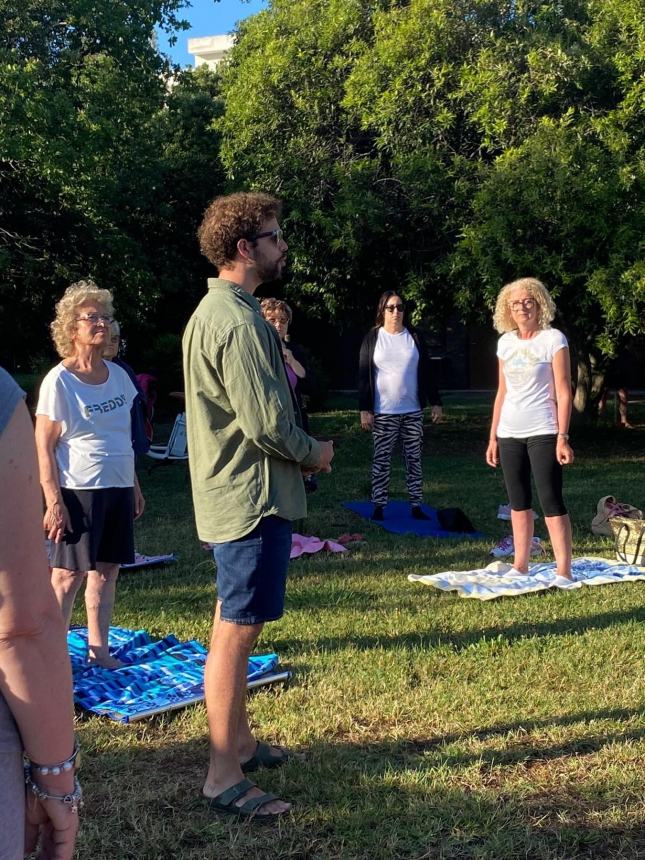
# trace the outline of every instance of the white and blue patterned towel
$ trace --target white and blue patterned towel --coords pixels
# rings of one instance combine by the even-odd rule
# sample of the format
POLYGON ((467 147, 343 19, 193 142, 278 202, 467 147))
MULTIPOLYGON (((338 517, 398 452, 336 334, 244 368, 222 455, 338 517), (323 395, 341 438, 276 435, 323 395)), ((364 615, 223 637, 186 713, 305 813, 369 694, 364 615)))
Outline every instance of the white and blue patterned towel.
MULTIPOLYGON (((124 663, 125 667, 115 670, 87 664, 87 628, 73 628, 68 633, 68 648, 72 666, 75 702, 85 709, 123 723, 202 701, 204 697, 203 677, 207 651, 203 645, 195 640, 180 642, 173 634, 155 642, 145 630, 135 631, 111 626, 109 633, 110 654, 124 663)), ((285 680, 289 673, 277 673, 278 658, 276 654, 254 655, 249 658, 247 681, 250 687, 276 680, 285 680)))
POLYGON ((456 591, 460 597, 488 600, 504 596, 522 595, 555 587, 565 590, 579 589, 584 585, 598 585, 625 582, 645 581, 645 568, 604 559, 582 557, 572 561, 573 581, 557 576, 555 562, 532 564, 528 574, 508 573, 513 569, 510 564, 497 561, 484 568, 467 571, 437 573, 424 575, 410 574, 407 580, 426 584, 443 591, 456 591))

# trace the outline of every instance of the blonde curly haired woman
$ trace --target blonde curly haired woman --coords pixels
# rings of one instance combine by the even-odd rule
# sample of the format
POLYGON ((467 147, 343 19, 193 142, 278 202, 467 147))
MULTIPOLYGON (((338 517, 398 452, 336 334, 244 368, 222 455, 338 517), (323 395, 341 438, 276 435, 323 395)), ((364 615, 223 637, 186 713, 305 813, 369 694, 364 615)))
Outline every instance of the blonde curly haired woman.
POLYGON ((134 469, 130 411, 137 392, 125 370, 102 357, 110 340, 113 310, 111 293, 88 280, 71 285, 56 306, 56 316, 51 326, 52 337, 62 361, 47 374, 41 386, 36 413, 36 438, 41 480, 46 506, 44 527, 52 545, 52 584, 65 620, 69 624, 77 591, 87 576, 85 596, 88 624, 88 660, 106 668, 117 668, 122 664, 109 653, 108 638, 120 565, 134 561, 133 520, 143 513, 144 503, 134 469))
POLYGON ((569 427, 572 404, 570 359, 566 336, 550 325, 555 315, 555 306, 546 288, 538 279, 528 277, 507 284, 498 295, 494 315, 494 326, 501 335, 498 343, 499 383, 494 405, 486 462, 493 467, 501 464, 510 501, 515 555, 513 569, 519 573, 527 573, 534 524, 531 494, 531 473, 534 479, 556 561, 557 575, 571 580, 572 541, 570 520, 562 495, 562 467, 573 462, 574 454, 569 442, 569 427))

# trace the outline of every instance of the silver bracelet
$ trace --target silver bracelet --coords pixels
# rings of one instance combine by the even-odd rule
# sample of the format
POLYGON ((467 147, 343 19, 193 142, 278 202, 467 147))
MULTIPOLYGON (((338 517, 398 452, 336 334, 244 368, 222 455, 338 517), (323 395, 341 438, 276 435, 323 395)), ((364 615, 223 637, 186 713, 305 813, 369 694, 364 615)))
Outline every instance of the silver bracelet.
POLYGON ((61 802, 70 809, 72 813, 77 814, 79 810, 83 805, 82 793, 82 789, 77 777, 74 777, 74 791, 70 793, 62 795, 58 795, 50 794, 35 783, 32 778, 31 773, 27 765, 25 765, 25 782, 30 791, 40 800, 56 800, 61 802))
POLYGON ((80 746, 75 738, 74 748, 72 753, 68 758, 61 762, 51 765, 42 765, 33 761, 25 754, 24 758, 29 767, 30 771, 43 776, 52 775, 56 776, 62 773, 68 772, 73 769, 80 752, 80 746))

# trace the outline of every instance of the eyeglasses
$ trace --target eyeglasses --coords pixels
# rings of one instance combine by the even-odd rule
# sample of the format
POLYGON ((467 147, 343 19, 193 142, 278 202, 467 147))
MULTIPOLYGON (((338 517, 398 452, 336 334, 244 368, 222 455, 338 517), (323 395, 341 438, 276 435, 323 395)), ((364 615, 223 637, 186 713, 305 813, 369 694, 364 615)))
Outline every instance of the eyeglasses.
POLYGON ((269 317, 265 317, 266 321, 273 325, 277 324, 288 325, 289 323, 289 319, 285 317, 269 317))
POLYGON ((277 228, 269 231, 264 231, 260 233, 254 234, 248 237, 249 241, 253 241, 254 242, 261 238, 270 237, 274 239, 276 245, 279 245, 283 238, 284 234, 281 228, 277 228))
POLYGON ((404 308, 403 304, 395 304, 393 305, 385 305, 385 310, 391 313, 395 311, 402 313, 404 309, 404 308))
POLYGON ((523 300, 511 301, 509 304, 509 306, 512 311, 527 310, 532 310, 536 304, 535 300, 531 298, 528 298, 523 300))
POLYGON ((109 325, 113 322, 113 318, 109 316, 92 313, 81 316, 76 317, 76 321, 84 321, 89 323, 92 325, 97 325, 100 321, 105 325, 109 325))

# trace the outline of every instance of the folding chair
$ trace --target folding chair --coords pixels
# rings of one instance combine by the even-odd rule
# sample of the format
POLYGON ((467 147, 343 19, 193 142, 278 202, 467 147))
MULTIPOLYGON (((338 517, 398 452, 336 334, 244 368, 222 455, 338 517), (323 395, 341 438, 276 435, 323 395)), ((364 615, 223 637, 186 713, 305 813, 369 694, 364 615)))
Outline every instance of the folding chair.
POLYGON ((165 461, 169 462, 180 461, 184 461, 188 459, 186 428, 186 418, 185 413, 178 413, 168 441, 167 445, 152 445, 147 453, 148 456, 158 461, 165 461))

